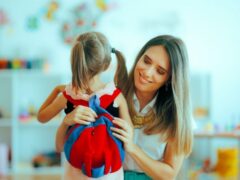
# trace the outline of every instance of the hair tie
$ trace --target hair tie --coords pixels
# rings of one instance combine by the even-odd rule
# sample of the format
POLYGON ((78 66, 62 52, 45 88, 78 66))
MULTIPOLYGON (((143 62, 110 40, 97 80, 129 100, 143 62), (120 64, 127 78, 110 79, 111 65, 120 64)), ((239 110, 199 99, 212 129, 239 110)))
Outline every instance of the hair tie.
POLYGON ((114 48, 112 48, 111 51, 112 53, 116 53, 116 49, 114 48))

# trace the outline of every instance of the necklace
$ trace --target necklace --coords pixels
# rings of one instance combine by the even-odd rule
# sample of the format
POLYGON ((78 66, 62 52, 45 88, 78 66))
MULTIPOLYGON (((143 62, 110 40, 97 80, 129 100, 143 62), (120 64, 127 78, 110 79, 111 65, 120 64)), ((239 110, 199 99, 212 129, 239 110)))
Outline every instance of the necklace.
POLYGON ((148 123, 153 121, 155 117, 155 114, 153 110, 149 110, 147 114, 144 116, 138 114, 134 111, 133 117, 132 119, 134 127, 135 128, 141 128, 145 125, 148 124, 148 123))

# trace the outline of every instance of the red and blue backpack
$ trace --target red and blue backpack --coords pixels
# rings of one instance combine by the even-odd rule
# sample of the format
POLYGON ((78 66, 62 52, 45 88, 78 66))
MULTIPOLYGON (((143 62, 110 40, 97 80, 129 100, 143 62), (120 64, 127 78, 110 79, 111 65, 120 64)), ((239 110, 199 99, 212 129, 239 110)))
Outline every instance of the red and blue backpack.
POLYGON ((65 155, 70 164, 74 167, 82 170, 85 175, 96 178, 103 176, 109 173, 112 173, 117 171, 122 167, 122 163, 124 159, 125 154, 123 144, 120 140, 113 136, 110 127, 114 126, 112 122, 113 116, 105 109, 111 104, 113 104, 115 97, 120 93, 120 89, 116 89, 112 95, 104 95, 99 98, 95 95, 91 97, 89 101, 79 100, 75 100, 73 99, 65 93, 63 93, 68 100, 68 104, 77 105, 83 105, 88 106, 96 112, 98 116, 95 122, 92 122, 88 125, 84 125, 76 124, 70 127, 67 132, 64 148, 65 155))

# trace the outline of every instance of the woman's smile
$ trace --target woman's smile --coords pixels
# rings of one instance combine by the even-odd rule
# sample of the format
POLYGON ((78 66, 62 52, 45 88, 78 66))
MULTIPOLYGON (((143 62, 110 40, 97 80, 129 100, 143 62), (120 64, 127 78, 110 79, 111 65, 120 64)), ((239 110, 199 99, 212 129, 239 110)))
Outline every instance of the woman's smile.
POLYGON ((145 84, 152 83, 152 81, 148 80, 144 75, 144 74, 140 72, 139 75, 139 79, 140 83, 145 84))

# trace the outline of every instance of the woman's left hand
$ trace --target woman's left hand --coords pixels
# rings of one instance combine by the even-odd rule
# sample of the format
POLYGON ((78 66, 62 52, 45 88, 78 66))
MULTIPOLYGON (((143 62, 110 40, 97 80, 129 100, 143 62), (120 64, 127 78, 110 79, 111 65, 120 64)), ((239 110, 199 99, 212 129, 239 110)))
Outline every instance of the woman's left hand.
POLYGON ((133 139, 134 131, 133 126, 128 122, 120 118, 114 118, 114 120, 112 121, 117 127, 111 127, 112 132, 113 130, 113 135, 119 139, 124 143, 124 147, 127 152, 132 152, 135 144, 133 143, 133 139))

